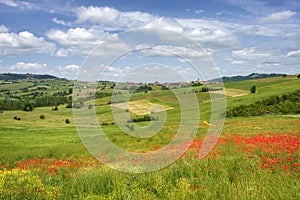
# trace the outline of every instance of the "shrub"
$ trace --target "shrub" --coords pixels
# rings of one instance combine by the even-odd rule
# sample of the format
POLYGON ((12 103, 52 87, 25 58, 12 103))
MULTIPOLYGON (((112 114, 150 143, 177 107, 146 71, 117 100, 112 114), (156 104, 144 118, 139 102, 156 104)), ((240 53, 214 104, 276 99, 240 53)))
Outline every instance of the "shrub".
POLYGON ((0 199, 55 199, 59 196, 58 188, 50 186, 44 184, 41 178, 33 174, 27 170, 14 169, 12 170, 3 170, 0 174, 0 199))
POLYGON ((65 121, 66 124, 70 124, 70 120, 67 118, 65 121))
POLYGON ((256 94, 257 89, 255 85, 253 85, 250 90, 250 92, 254 94, 255 92, 256 94))
POLYGON ((295 114, 300 113, 300 90, 298 90, 294 92, 293 93, 285 94, 280 97, 281 96, 272 96, 268 98, 261 101, 257 101, 251 104, 245 105, 241 105, 233 108, 227 111, 226 114, 227 117, 242 116, 256 116, 270 114, 295 114))
POLYGON ((300 74, 299 75, 298 73, 297 78, 300 78, 300 74))
POLYGON ((53 109, 52 107, 52 111, 58 111, 58 107, 56 105, 53 109))
POLYGON ((41 116, 40 114, 40 119, 43 119, 41 120, 45 119, 45 115, 43 113, 41 116))
POLYGON ((201 92, 208 92, 209 90, 209 88, 207 87, 202 87, 201 90, 201 92))

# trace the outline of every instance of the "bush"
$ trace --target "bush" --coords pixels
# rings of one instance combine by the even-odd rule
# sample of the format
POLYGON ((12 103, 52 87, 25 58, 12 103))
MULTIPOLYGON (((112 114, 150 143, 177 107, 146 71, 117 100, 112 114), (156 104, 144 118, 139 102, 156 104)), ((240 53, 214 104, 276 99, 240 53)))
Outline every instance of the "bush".
POLYGON ((58 188, 50 186, 44 184, 41 178, 33 174, 27 170, 14 169, 12 170, 3 170, 0 174, 0 199, 56 199, 59 194, 58 188))
POLYGON ((208 92, 209 90, 209 88, 207 87, 202 87, 201 90, 201 92, 208 92))
POLYGON ((66 124, 70 124, 70 120, 67 118, 65 121, 66 124))
POLYGON ((298 73, 297 78, 300 78, 300 74, 299 75, 298 73))
POLYGON ((13 119, 16 120, 20 121, 22 119, 20 117, 16 116, 14 116, 13 119))
POLYGON ((158 117, 156 117, 148 115, 143 115, 145 116, 137 116, 133 119, 128 120, 127 123, 137 122, 150 121, 157 121, 158 119, 158 117))
POLYGON ((254 103, 247 105, 241 105, 233 108, 227 111, 226 114, 227 117, 244 116, 257 116, 269 114, 296 114, 300 113, 300 90, 298 90, 292 93, 286 94, 285 94, 280 97, 281 96, 272 96, 268 98, 261 101, 257 101, 254 103))
POLYGON ((40 114, 40 119, 43 119, 41 120, 45 119, 45 115, 43 113, 41 116, 40 114))
POLYGON ((56 105, 53 109, 52 107, 52 111, 58 111, 58 107, 56 105))
POLYGON ((252 94, 256 93, 257 89, 255 85, 253 85, 250 90, 250 91, 252 94))

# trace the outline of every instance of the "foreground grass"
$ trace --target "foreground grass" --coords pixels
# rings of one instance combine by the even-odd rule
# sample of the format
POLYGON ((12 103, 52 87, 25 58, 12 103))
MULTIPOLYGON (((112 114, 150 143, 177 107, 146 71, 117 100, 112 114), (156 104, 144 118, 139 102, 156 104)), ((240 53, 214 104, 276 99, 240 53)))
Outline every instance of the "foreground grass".
MULTIPOLYGON (((90 156, 82 145, 73 126, 55 128, 29 127, 14 127, 1 125, 1 151, 0 199, 299 199, 300 195, 299 166, 299 134, 300 130, 299 119, 288 116, 268 116, 270 117, 227 118, 220 141, 227 139, 226 143, 221 142, 205 159, 199 159, 195 157, 197 149, 192 149, 181 158, 173 164, 159 171, 142 174, 133 174, 116 171, 99 163, 90 156), (228 140, 237 136, 244 138, 254 138, 263 135, 276 143, 278 139, 277 135, 293 138, 294 143, 288 143, 287 146, 292 145, 298 150, 292 154, 284 151, 272 153, 264 152, 264 148, 260 147, 248 154, 243 153, 244 148, 228 140), (273 162, 272 166, 266 167, 265 163, 273 162), (275 162, 279 157, 281 162, 275 162)), ((284 146, 274 146, 274 149, 287 148, 284 146)), ((205 129, 205 125, 201 125, 200 129, 205 129)), ((199 141, 204 136, 198 135, 199 141)), ((251 149, 257 144, 250 144, 251 149)), ((266 143, 267 147, 273 144, 266 143)))

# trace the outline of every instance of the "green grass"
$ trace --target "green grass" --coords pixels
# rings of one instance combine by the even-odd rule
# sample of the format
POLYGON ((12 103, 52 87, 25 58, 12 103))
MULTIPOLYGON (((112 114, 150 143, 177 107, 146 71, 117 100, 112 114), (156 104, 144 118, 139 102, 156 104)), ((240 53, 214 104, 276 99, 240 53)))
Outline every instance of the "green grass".
MULTIPOLYGON (((161 170, 143 174, 135 174, 119 172, 102 165, 95 167, 88 165, 72 168, 52 165, 47 168, 56 167, 59 171, 54 177, 41 167, 27 170, 32 177, 39 177, 43 184, 58 189, 57 199, 300 199, 300 192, 299 171, 264 170, 260 168, 262 162, 259 151, 255 152, 250 159, 231 143, 229 142, 217 147, 206 159, 198 159, 194 157, 195 150, 191 151, 171 165, 161 170), (221 156, 213 157, 215 152, 221 152, 221 156)), ((55 113, 51 107, 35 108, 33 112, 15 111, 5 111, 0 116, 0 169, 17 168, 19 162, 34 158, 35 159, 48 158, 67 161, 88 160, 93 159, 81 142, 76 130, 72 115, 72 109, 65 108, 62 104, 55 113), (65 122, 66 117, 72 121, 68 126, 65 122), (14 116, 22 117, 20 121, 14 120, 14 116), (42 114, 46 116, 43 120, 38 117, 42 114)), ((177 132, 181 117, 180 109, 176 96, 170 91, 163 91, 157 90, 146 93, 132 94, 131 101, 146 99, 152 103, 173 107, 173 109, 166 111, 168 117, 164 128, 153 137, 144 139, 132 137, 122 132, 117 125, 102 126, 106 135, 113 143, 126 150, 134 152, 142 152, 153 151, 168 144, 177 132)), ((245 137, 260 135, 266 135, 271 136, 278 133, 285 135, 299 136, 300 130, 299 115, 274 115, 271 116, 227 118, 220 138, 226 138, 238 135, 245 137)), ((228 108, 244 104, 249 104, 272 95, 279 95, 299 89, 300 80, 293 77, 277 77, 275 78, 254 80, 231 83, 225 83, 226 88, 249 90, 252 85, 257 85, 258 93, 236 97, 226 97, 228 108)), ((196 93, 199 103, 200 119, 210 122, 210 93, 196 93)), ((94 106, 99 122, 114 122, 111 110, 111 105, 94 106)), ((202 140, 206 133, 208 125, 200 122, 197 137, 202 140)), ((95 100, 95 104, 107 104, 109 97, 95 100)), ((8 199, 2 196, 1 191, 8 188, 1 188, 2 180, 0 175, 0 199, 8 199)), ((293 159, 299 162, 299 149, 293 159)), ((11 180, 19 182, 18 176, 11 180)), ((290 155, 280 154, 285 159, 290 155)), ((87 107, 92 101, 83 103, 87 107)), ((147 124, 139 121, 139 125, 147 124)))
POLYGON ((35 84, 28 82, 22 82, 20 83, 4 84, 0 85, 0 90, 18 90, 22 88, 26 88, 27 87, 32 86, 35 84))

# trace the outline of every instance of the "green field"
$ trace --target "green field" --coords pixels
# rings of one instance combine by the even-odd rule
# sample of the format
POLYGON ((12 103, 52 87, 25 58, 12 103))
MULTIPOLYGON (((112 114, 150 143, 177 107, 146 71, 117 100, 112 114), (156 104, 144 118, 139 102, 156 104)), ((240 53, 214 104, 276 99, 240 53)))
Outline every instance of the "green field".
MULTIPOLYGON (((96 161, 89 153, 83 145, 76 131, 71 107, 66 109, 66 105, 59 105, 57 111, 52 111, 53 107, 42 107, 34 108, 32 112, 4 110, 0 115, 0 171, 0 199, 300 199, 300 183, 299 179, 300 163, 300 115, 272 115, 253 117, 246 117, 226 118, 220 139, 217 145, 209 155, 202 159, 197 158, 197 153, 209 126, 211 114, 210 94, 206 92, 196 92, 199 104, 200 120, 196 137, 191 147, 185 155, 169 166, 158 171, 140 174, 120 172, 110 168, 96 161), (65 119, 70 119, 70 124, 65 123, 65 119), (15 116, 19 116, 21 120, 14 120, 15 116), (40 115, 45 115, 45 119, 40 119, 40 115)), ((131 98, 131 102, 139 102, 135 107, 128 108, 131 115, 143 114, 138 112, 138 108, 148 109, 155 104, 164 106, 167 114, 167 120, 165 126, 154 136, 150 138, 136 138, 123 133, 115 123, 111 110, 111 105, 107 103, 111 97, 106 97, 82 102, 86 108, 91 103, 96 112, 98 121, 106 135, 112 142, 121 148, 133 152, 143 153, 155 151, 167 145, 176 135, 181 119, 180 107, 176 97, 170 90, 161 90, 157 87, 146 93, 134 93, 131 98), (147 102, 144 106, 140 102, 147 102)), ((225 89, 231 93, 226 96, 227 109, 265 99, 273 95, 280 95, 299 90, 300 79, 295 76, 288 76, 236 82, 225 83, 225 89), (247 93, 253 85, 257 85, 257 93, 253 94, 247 93)), ((69 85, 65 86, 60 83, 50 85, 49 93, 68 89, 69 85)), ((104 90, 97 89, 97 91, 113 92, 108 85, 104 90)), ((10 89, 20 90, 20 86, 13 84, 10 89)), ((81 91, 85 96, 90 92, 88 88, 81 91)), ((136 122, 141 126, 146 126, 148 122, 136 122)))

